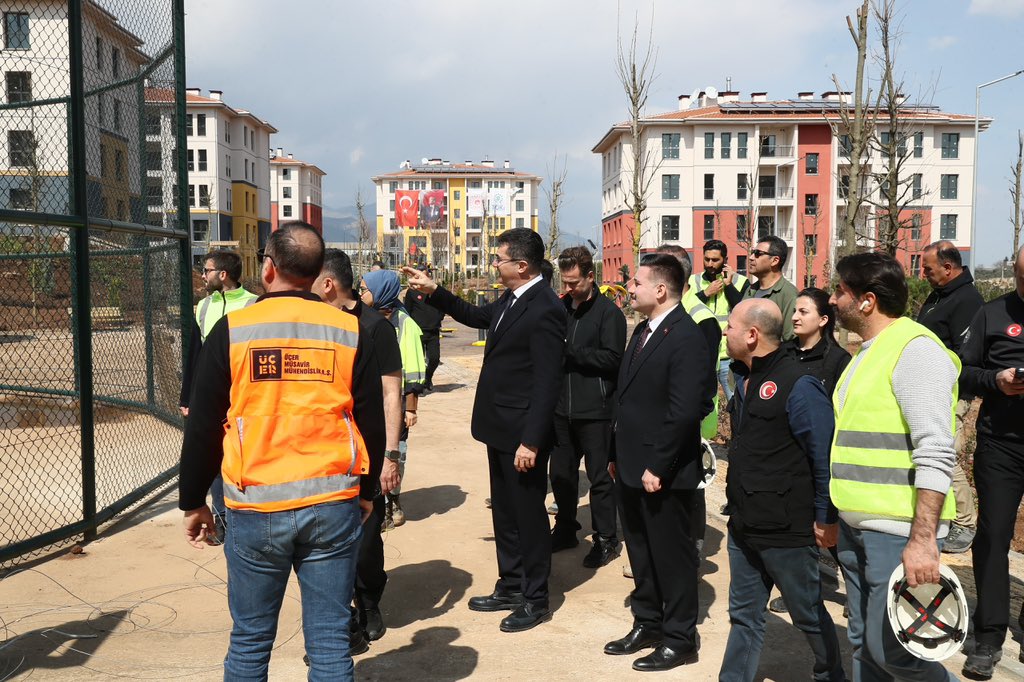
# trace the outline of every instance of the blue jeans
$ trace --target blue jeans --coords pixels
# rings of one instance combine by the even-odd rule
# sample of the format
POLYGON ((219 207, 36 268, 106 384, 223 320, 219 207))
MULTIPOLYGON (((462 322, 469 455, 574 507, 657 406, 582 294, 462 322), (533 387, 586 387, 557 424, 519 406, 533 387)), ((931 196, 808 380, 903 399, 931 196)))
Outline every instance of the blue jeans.
POLYGON ((213 513, 223 518, 226 514, 225 509, 224 496, 223 479, 219 472, 211 485, 209 491, 211 497, 212 509, 213 513))
POLYGON ((831 682, 843 682, 845 678, 838 639, 833 621, 823 605, 816 546, 754 550, 729 531, 728 548, 730 569, 729 602, 730 630, 719 678, 720 682, 735 681, 752 682, 756 677, 760 655, 764 643, 765 613, 773 584, 778 586, 795 626, 803 632, 814 656, 813 679, 831 682))
POLYGON ((900 562, 908 538, 879 532, 856 529, 840 520, 839 558, 844 570, 849 608, 848 634, 853 650, 853 682, 869 682, 898 680, 940 682, 957 679, 945 669, 941 663, 925 661, 910 654, 898 641, 888 621, 886 606, 889 595, 888 585, 892 572, 900 562))
POLYGON ((305 646, 309 661, 308 680, 353 680, 353 665, 349 650, 349 630, 350 610, 360 534, 360 510, 356 498, 286 511, 266 513, 228 509, 228 518, 231 531, 227 541, 228 603, 233 622, 228 653, 224 663, 224 681, 266 680, 281 607, 292 568, 294 568, 300 587, 305 646))
POLYGON ((729 377, 731 372, 729 368, 731 361, 728 357, 720 360, 717 374, 719 383, 721 385, 726 398, 727 404, 732 398, 734 389, 730 387, 729 377))

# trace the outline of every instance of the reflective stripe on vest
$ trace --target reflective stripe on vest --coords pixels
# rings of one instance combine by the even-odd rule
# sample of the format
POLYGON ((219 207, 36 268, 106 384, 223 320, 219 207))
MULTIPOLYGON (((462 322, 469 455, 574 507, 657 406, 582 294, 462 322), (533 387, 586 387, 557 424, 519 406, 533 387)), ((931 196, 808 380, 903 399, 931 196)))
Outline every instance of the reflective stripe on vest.
MULTIPOLYGON (((697 325, 708 319, 715 319, 715 316, 710 309, 699 300, 691 286, 682 297, 682 304, 685 310, 697 325)), ((701 434, 704 439, 711 440, 717 436, 718 430, 718 410, 717 387, 716 394, 712 401, 713 409, 701 422, 701 434)), ((712 371, 717 375, 718 367, 714 366, 712 371)))
POLYGON ((222 317, 228 313, 251 305, 257 301, 258 297, 239 286, 237 289, 231 290, 226 294, 222 291, 212 293, 201 301, 197 307, 196 315, 201 338, 204 342, 211 329, 222 317), (211 303, 218 293, 220 294, 220 311, 215 310, 208 324, 207 319, 210 314, 211 303))
MULTIPOLYGON (((719 359, 723 360, 728 358, 726 339, 724 332, 727 326, 728 318, 731 311, 729 304, 724 292, 709 296, 706 306, 718 321, 723 332, 719 349, 719 359)), ((704 292, 711 283, 705 280, 702 275, 694 273, 690 278, 690 291, 696 296, 696 292, 704 292)), ((744 275, 734 274, 732 285, 739 291, 748 280, 744 275)))
POLYGON ((326 304, 292 296, 266 298, 257 304, 228 313, 229 354, 232 377, 230 405, 225 426, 223 472, 226 505, 232 508, 271 512, 300 508, 324 502, 352 499, 359 494, 360 475, 368 472, 369 460, 363 439, 351 417, 354 401, 352 394, 353 372, 359 339, 357 318, 326 304))
MULTIPOLYGON (((915 486, 916 470, 913 461, 913 445, 909 431, 891 385, 893 371, 905 347, 915 338, 926 336, 945 350, 944 346, 934 334, 921 325, 907 318, 900 318, 888 326, 867 348, 860 351, 861 358, 850 363, 839 379, 833 401, 836 412, 836 428, 831 451, 831 498, 838 510, 911 520, 915 516, 917 495, 915 486), (852 367, 853 373, 845 391, 845 400, 840 410, 838 401, 840 388, 845 384, 852 367)), ((941 512, 941 519, 955 518, 955 505, 951 489, 947 494, 941 512)), ((936 396, 936 400, 950 398, 950 426, 955 430, 954 411, 957 400, 957 387, 955 383, 950 396, 936 396)), ((960 365, 958 356, 946 350, 959 371, 960 365)))

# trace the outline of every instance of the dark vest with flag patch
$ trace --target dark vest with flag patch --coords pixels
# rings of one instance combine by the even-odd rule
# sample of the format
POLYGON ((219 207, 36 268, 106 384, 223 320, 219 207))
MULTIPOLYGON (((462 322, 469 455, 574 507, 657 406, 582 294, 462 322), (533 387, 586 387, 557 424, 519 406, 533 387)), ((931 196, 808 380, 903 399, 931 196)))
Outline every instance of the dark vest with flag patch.
POLYGON ((814 545, 814 488, 810 459, 792 435, 787 410, 787 403, 795 383, 808 372, 787 347, 769 355, 755 360, 746 382, 741 406, 733 405, 732 434, 728 458, 727 495, 730 508, 729 529, 754 549, 814 545))

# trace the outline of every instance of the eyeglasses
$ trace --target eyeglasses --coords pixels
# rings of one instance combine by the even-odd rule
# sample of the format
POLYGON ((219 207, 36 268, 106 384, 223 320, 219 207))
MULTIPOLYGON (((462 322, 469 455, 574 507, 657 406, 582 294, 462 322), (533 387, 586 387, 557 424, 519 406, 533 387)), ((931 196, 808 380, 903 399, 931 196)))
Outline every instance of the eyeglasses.
POLYGON ((262 265, 264 259, 270 259, 272 263, 276 264, 272 256, 266 253, 264 248, 257 251, 256 255, 258 263, 262 265))
POLYGON ((499 258, 497 254, 493 254, 491 257, 491 264, 495 266, 499 266, 504 263, 511 262, 516 262, 522 259, 517 259, 507 258, 503 259, 499 258))
POLYGON ((201 273, 205 276, 212 272, 217 272, 222 271, 222 269, 216 268, 203 268, 201 273))
POLYGON ((773 255, 769 252, 756 249, 752 249, 750 252, 750 255, 755 258, 762 256, 769 256, 773 255))

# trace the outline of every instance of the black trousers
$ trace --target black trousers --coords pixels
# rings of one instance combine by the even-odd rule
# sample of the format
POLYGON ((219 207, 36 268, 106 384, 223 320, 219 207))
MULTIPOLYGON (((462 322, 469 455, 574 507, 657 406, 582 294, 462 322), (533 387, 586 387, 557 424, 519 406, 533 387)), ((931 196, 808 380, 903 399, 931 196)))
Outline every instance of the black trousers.
POLYGON ((691 502, 690 515, 690 534, 694 541, 705 539, 706 531, 706 500, 705 489, 696 489, 691 502))
POLYGON ((422 337, 426 366, 426 370, 425 383, 427 387, 432 387, 432 378, 436 369, 440 363, 440 348, 439 335, 435 334, 428 335, 424 334, 422 337))
MULTIPOLYGON (((979 434, 974 459, 974 474, 978 495, 978 526, 973 545, 973 567, 978 593, 977 607, 973 618, 976 642, 1001 647, 1007 633, 1009 618, 1009 567, 1008 554, 1013 535, 1017 512, 1024 496, 1024 445, 1002 440, 979 434)), ((1017 620, 1024 628, 1024 607, 1017 620)))
POLYGON ((491 507, 499 576, 495 589, 501 592, 522 592, 526 601, 543 606, 549 605, 548 581, 551 565, 551 544, 549 523, 544 502, 547 489, 547 472, 549 451, 541 450, 538 454, 535 466, 524 473, 517 472, 514 467, 514 453, 487 447, 490 481, 491 507))
POLYGON ((379 495, 373 501, 372 511, 363 525, 358 554, 354 590, 354 600, 361 619, 365 625, 365 609, 378 608, 387 582, 387 577, 384 567, 383 541, 381 527, 384 516, 385 500, 383 495, 379 495))
POLYGON ((580 420, 556 415, 554 419, 556 443, 551 455, 550 470, 551 485, 558 511, 555 520, 555 530, 574 534, 582 527, 577 521, 579 474, 580 461, 585 457, 585 468, 590 484, 590 500, 591 522, 595 538, 617 544, 614 483, 608 471, 608 454, 610 435, 610 420, 580 420))
POLYGON ((698 557, 690 531, 689 514, 696 491, 664 489, 656 493, 648 493, 641 489, 623 485, 620 478, 617 487, 624 538, 635 585, 630 600, 635 626, 643 626, 662 633, 664 644, 674 650, 689 649, 700 645, 696 628, 698 616, 698 557))

